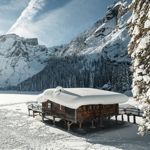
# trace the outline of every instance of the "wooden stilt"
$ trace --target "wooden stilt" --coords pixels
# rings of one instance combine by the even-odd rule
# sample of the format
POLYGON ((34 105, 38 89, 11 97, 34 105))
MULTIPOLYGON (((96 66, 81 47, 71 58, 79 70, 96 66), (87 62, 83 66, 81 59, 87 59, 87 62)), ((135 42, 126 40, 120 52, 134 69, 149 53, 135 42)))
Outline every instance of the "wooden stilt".
POLYGON ((42 122, 44 122, 44 119, 45 115, 46 114, 42 113, 42 122))
POLYGON ((133 123, 136 124, 136 117, 137 116, 133 115, 133 123))
POLYGON ((67 126, 69 132, 70 130, 70 125, 68 121, 67 126))
POLYGON ((116 125, 118 122, 118 116, 116 114, 115 117, 116 125))
POLYGON ((79 122, 79 129, 82 129, 82 122, 79 122))
POLYGON ((131 115, 127 114, 127 119, 129 123, 130 121, 130 116, 131 115))
POLYGON ((35 114, 33 110, 33 119, 35 116, 35 114))
POLYGON ((94 120, 92 120, 91 123, 91 128, 96 128, 94 125, 94 120))
POLYGON ((100 127, 104 127, 103 122, 103 118, 101 116, 100 120, 100 124, 99 127, 102 128, 100 127))
POLYGON ((124 115, 123 114, 121 115, 122 121, 124 121, 124 115))
POLYGON ((53 125, 55 125, 55 116, 53 116, 53 125))
POLYGON ((65 119, 64 121, 64 126, 68 125, 67 124, 67 121, 65 119))
POLYGON ((30 116, 30 109, 28 109, 28 116, 30 116))
POLYGON ((74 122, 69 122, 68 120, 67 125, 68 131, 70 131, 70 128, 73 123, 74 122))

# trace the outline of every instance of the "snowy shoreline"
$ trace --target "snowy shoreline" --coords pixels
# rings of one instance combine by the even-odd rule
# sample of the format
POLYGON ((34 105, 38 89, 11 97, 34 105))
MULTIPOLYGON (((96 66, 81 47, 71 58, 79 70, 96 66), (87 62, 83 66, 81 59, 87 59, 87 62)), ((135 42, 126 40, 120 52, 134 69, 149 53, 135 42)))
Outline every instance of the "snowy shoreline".
MULTIPOLYGON (((0 96, 0 149, 20 149, 18 150, 36 149, 40 150, 45 149, 56 150, 60 149, 71 150, 126 150, 148 150, 150 145, 150 134, 143 137, 137 134, 138 126, 130 123, 128 123, 124 126, 114 129, 103 130, 103 129, 93 133, 89 133, 85 135, 81 135, 79 136, 70 132, 64 131, 56 127, 42 123, 39 117, 33 118, 28 116, 27 106, 26 103, 31 101, 35 101, 37 95, 19 94, 11 94, 1 93, 0 96)), ((131 98, 128 102, 133 104, 135 103, 131 98)))

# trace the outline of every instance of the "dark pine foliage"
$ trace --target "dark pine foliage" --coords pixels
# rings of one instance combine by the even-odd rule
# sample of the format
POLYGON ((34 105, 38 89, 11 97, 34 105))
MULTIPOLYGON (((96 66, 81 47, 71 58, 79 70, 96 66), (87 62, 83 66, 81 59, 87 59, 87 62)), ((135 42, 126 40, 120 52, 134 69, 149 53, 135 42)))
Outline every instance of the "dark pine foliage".
POLYGON ((105 84, 110 83, 113 91, 118 91, 122 92, 126 90, 129 90, 131 85, 131 77, 130 64, 124 62, 120 63, 114 62, 110 62, 109 60, 105 60, 103 57, 98 54, 97 55, 94 59, 89 59, 94 56, 79 56, 73 55, 75 56, 59 57, 51 57, 48 64, 42 71, 23 82, 21 83, 16 87, 11 87, 8 89, 15 89, 23 91, 41 91, 48 88, 54 88, 58 86, 67 87, 65 88, 76 87, 90 87, 99 88, 103 86, 105 84))

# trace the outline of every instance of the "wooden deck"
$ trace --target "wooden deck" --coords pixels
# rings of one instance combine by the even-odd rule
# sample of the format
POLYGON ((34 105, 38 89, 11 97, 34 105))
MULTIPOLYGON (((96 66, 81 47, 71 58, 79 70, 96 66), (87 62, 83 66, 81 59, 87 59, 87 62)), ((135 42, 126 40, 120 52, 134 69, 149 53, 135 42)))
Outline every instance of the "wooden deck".
POLYGON ((143 117, 143 111, 139 109, 132 106, 133 107, 119 107, 119 116, 120 114, 123 122, 124 120, 124 115, 128 116, 127 117, 127 121, 130 122, 130 117, 133 117, 133 123, 136 124, 136 117, 143 117))
POLYGON ((40 116, 42 113, 42 106, 38 105, 39 104, 31 103, 33 104, 29 104, 28 107, 28 115, 31 116, 31 113, 30 113, 32 110, 32 116, 35 117, 35 115, 39 114, 40 116))
MULTIPOLYGON (((132 123, 136 124, 136 117, 143 117, 143 111, 142 111, 139 109, 132 106, 133 107, 119 107, 119 111, 118 115, 115 115, 115 119, 117 123, 118 117, 120 114, 121 116, 121 118, 124 123, 124 118, 125 114, 127 117, 127 121, 132 123), (130 117, 133 117, 133 122, 130 121, 130 117)), ((32 111, 32 115, 34 118, 37 114, 38 115, 42 116, 42 121, 44 121, 44 117, 47 118, 44 114, 47 113, 43 111, 42 106, 35 103, 31 104, 29 104, 28 107, 28 112, 30 117, 31 115, 30 111, 31 113, 32 111)), ((53 116, 52 117, 53 119, 53 116)))

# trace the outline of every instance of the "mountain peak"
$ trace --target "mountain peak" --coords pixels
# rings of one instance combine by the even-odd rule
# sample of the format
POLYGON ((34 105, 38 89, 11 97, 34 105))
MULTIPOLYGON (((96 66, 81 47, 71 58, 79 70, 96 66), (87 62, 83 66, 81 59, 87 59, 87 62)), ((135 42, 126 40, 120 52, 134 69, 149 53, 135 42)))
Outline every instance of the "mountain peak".
POLYGON ((0 64, 1 62, 0 69, 0 75, 1 79, 0 83, 0 87, 4 87, 9 86, 16 85, 21 82, 42 70, 44 68, 49 57, 49 52, 47 48, 38 44, 38 39, 36 38, 27 38, 19 37, 18 35, 14 34, 6 34, 8 35, 4 35, 0 36, 0 64))
POLYGON ((52 88, 60 85, 64 87, 94 87, 98 88, 109 83, 111 90, 117 91, 121 91, 129 90, 131 86, 131 79, 130 64, 131 60, 127 52, 127 46, 130 39, 128 34, 127 21, 131 14, 128 9, 128 7, 124 1, 113 4, 107 12, 105 17, 97 22, 89 29, 79 35, 66 45, 60 47, 56 47, 51 49, 52 54, 48 64, 42 71, 35 75, 31 78, 25 81, 18 85, 21 89, 40 90, 47 88, 52 88), (34 87, 29 86, 27 85, 34 84, 34 87), (47 78, 49 82, 47 84, 47 78))

